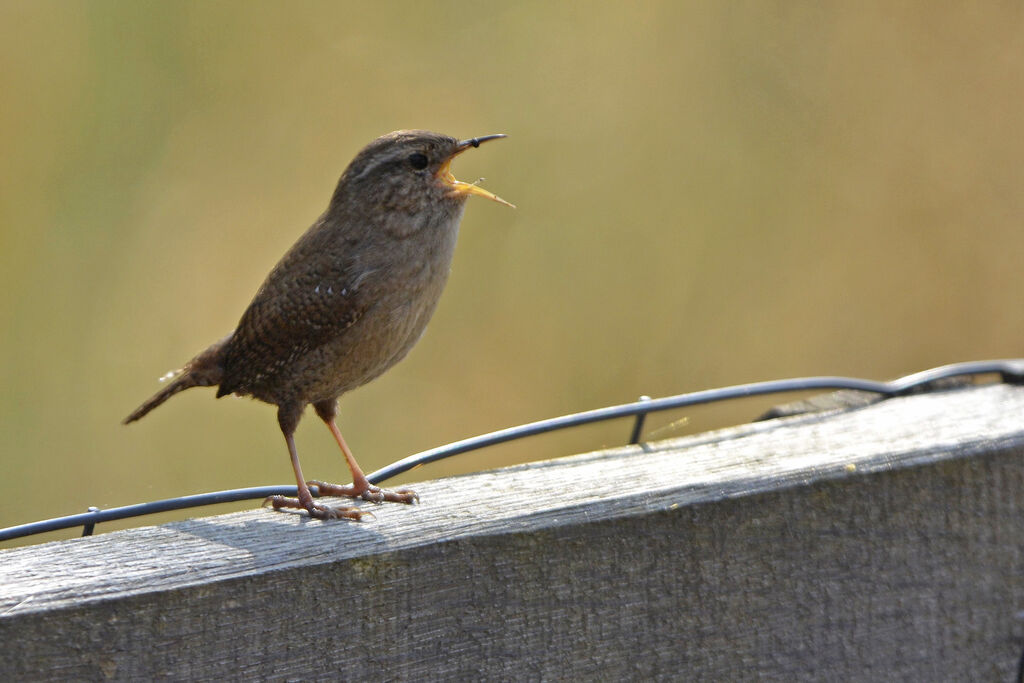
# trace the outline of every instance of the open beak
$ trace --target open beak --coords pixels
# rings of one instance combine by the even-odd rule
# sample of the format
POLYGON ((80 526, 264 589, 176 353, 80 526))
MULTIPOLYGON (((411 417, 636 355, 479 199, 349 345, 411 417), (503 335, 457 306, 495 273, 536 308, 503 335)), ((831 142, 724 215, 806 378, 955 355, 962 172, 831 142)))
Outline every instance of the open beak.
POLYGON ((469 139, 459 142, 455 152, 442 164, 437 173, 437 177, 446 185, 450 187, 449 193, 455 196, 466 195, 477 195, 510 207, 516 207, 512 204, 473 183, 468 183, 455 179, 451 172, 450 167, 452 160, 467 149, 479 147, 480 144, 487 141, 507 137, 503 134, 494 134, 469 139))

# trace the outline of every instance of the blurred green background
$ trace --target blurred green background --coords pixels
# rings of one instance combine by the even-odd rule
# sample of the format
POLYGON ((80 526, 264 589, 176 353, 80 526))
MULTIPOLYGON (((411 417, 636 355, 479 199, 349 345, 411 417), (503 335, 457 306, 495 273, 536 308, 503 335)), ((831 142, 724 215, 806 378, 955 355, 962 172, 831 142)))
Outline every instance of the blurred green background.
MULTIPOLYGON (((273 408, 244 399, 214 400, 212 390, 187 391, 135 426, 119 420, 159 387, 155 380, 231 329, 265 274, 323 209, 346 162, 372 138, 396 128, 427 128, 461 137, 503 132, 511 136, 458 159, 454 171, 519 205, 517 211, 476 199, 467 208, 451 280, 427 335, 404 363, 341 402, 341 427, 367 471, 422 449, 506 426, 603 405, 750 381, 816 374, 845 374, 884 379, 953 361, 1024 355, 1021 258, 1024 253, 1024 10, 1019 3, 644 2, 613 4, 487 3, 159 2, 0 2, 0 527, 80 511, 237 486, 292 482, 273 408)), ((423 468, 401 479, 406 482, 624 443, 630 424, 623 422, 522 442, 423 468)), ((751 419, 769 402, 700 409, 650 419, 655 436, 670 436, 751 419)), ((297 433, 307 475, 344 481, 347 472, 328 432, 310 413, 297 433)))

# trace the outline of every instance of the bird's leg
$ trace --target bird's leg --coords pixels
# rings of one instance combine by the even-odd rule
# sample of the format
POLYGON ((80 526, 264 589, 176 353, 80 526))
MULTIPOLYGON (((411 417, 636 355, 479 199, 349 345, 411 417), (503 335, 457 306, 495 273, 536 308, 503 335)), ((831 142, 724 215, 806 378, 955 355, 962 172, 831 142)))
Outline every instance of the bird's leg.
POLYGON ((324 520, 328 519, 345 518, 359 520, 364 513, 354 507, 331 507, 314 502, 312 495, 302 473, 294 440, 294 432, 298 422, 298 417, 301 413, 301 408, 297 411, 292 410, 287 414, 282 406, 278 414, 280 424, 286 441, 298 487, 298 497, 294 498, 277 495, 269 497, 264 501, 264 505, 270 504, 275 511, 284 508, 305 509, 311 517, 324 520))
POLYGON ((409 489, 388 490, 372 485, 365 476, 339 430, 336 424, 336 400, 317 402, 313 405, 317 413, 329 428, 344 456, 352 475, 352 485, 343 486, 317 481, 309 481, 309 485, 316 485, 322 495, 339 496, 358 498, 374 502, 390 501, 410 504, 418 500, 417 494, 409 489))
POLYGON ((418 496, 412 491, 407 489, 391 490, 382 489, 371 484, 366 478, 342 436, 334 420, 325 420, 343 453, 352 474, 353 484, 346 486, 332 484, 316 480, 308 482, 309 485, 316 485, 319 489, 321 495, 338 496, 357 498, 379 503, 384 501, 399 502, 410 504, 418 500, 418 496))

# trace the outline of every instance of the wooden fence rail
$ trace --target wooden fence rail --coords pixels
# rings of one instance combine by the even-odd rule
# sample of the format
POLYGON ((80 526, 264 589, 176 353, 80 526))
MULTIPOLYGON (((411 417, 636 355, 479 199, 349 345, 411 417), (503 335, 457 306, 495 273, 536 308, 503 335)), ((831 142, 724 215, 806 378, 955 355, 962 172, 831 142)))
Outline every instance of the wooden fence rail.
POLYGON ((361 680, 490 679, 869 680, 1012 680, 1024 642, 1024 386, 990 385, 894 399, 855 410, 796 416, 706 434, 417 484, 420 505, 375 507, 375 521, 324 523, 262 509, 0 551, 0 680, 291 679, 361 680))

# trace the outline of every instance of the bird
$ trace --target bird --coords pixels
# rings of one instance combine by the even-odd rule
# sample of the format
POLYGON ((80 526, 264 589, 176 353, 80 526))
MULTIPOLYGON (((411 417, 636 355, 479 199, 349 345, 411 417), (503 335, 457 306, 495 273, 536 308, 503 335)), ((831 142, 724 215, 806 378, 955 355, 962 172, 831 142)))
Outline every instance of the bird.
POLYGON ((357 507, 321 504, 313 499, 309 486, 317 486, 321 496, 337 496, 379 502, 413 503, 419 499, 411 489, 383 490, 369 483, 336 424, 338 398, 371 381, 403 359, 424 333, 448 278, 462 215, 469 196, 481 197, 515 208, 511 204, 474 183, 457 181, 449 168, 454 158, 471 148, 507 136, 498 133, 463 140, 424 130, 397 130, 373 140, 354 157, 339 179, 326 210, 281 258, 258 290, 233 331, 166 376, 167 384, 123 420, 124 425, 135 422, 176 394, 194 387, 217 387, 216 398, 231 395, 248 396, 277 407, 277 416, 297 483, 297 497, 271 496, 263 503, 275 509, 305 510, 312 519, 360 519, 365 513, 357 507), (345 486, 304 479, 293 435, 308 404, 329 428, 347 463, 353 482, 345 486))

